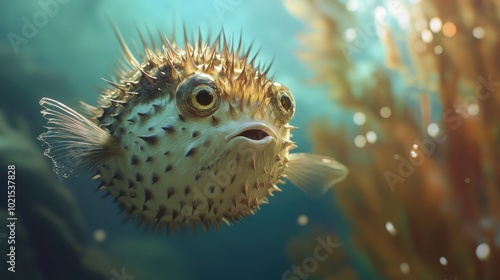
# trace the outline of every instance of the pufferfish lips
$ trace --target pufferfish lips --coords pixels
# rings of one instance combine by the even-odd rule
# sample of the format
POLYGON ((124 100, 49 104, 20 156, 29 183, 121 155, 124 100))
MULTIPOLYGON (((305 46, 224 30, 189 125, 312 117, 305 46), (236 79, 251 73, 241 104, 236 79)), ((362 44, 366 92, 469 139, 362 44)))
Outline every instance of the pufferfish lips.
POLYGON ((277 139, 277 134, 272 127, 262 122, 256 122, 249 122, 244 124, 238 129, 234 132, 226 136, 225 139, 226 142, 231 141, 243 142, 247 143, 256 148, 266 146, 274 140, 275 142, 277 139))

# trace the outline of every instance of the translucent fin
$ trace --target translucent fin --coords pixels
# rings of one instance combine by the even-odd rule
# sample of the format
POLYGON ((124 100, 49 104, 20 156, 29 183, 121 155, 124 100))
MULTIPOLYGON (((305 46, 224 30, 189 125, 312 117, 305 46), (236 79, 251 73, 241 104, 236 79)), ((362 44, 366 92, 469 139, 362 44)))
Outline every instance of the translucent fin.
POLYGON ((105 161, 115 154, 116 154, 118 141, 107 132, 74 110, 63 104, 55 100, 47 98, 41 98, 40 103, 45 109, 41 111, 42 115, 48 122, 47 131, 39 136, 38 140, 42 141, 49 147, 45 150, 44 154, 52 160, 55 172, 65 178, 69 177, 71 173, 85 169, 91 168, 105 161))
POLYGON ((296 153, 287 155, 289 161, 286 170, 287 177, 291 182, 308 195, 312 197, 318 197, 322 195, 335 184, 345 179, 348 173, 347 167, 331 158, 324 156, 301 153, 296 153))

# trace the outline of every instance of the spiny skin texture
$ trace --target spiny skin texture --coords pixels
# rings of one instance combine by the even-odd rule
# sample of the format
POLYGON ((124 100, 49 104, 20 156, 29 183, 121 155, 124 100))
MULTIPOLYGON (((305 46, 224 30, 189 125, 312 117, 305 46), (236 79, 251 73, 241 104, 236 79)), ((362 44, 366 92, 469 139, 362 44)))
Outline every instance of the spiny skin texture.
POLYGON ((235 48, 228 45, 222 32, 211 45, 204 44, 201 35, 195 44, 186 43, 182 49, 162 35, 161 51, 153 43, 151 48, 143 41, 145 51, 140 62, 132 55, 118 33, 125 56, 127 67, 118 71, 118 82, 109 82, 114 87, 103 91, 99 109, 88 106, 94 122, 108 131, 116 141, 116 155, 99 166, 95 178, 101 181, 100 189, 114 196, 128 217, 133 218, 159 229, 173 230, 188 227, 194 230, 198 225, 218 227, 221 221, 234 222, 255 212, 261 204, 267 203, 267 196, 280 189, 275 185, 281 183, 287 161, 287 152, 295 145, 289 140, 292 127, 287 124, 294 111, 293 97, 287 88, 266 78, 267 71, 254 66, 249 57, 250 49, 242 53, 241 42, 235 48), (190 111, 191 90, 199 85, 208 85, 219 97, 215 99, 220 102, 213 112, 190 111), (243 131, 242 126, 258 123, 263 129, 247 131, 247 137, 227 137, 243 131), (273 136, 269 143, 263 145, 254 143, 247 139, 260 139, 268 135, 273 136), (258 132, 265 135, 252 135, 258 132))

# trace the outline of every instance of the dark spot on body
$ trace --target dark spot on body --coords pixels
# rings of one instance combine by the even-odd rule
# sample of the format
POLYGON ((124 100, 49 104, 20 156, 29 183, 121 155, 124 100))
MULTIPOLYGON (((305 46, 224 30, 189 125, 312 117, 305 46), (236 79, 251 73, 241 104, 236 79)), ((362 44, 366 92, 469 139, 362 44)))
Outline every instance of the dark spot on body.
POLYGON ((128 186, 129 184, 128 188, 131 189, 135 188, 136 187, 134 182, 130 180, 129 179, 128 186))
POLYGON ((151 185, 153 185, 158 182, 159 178, 160 177, 156 174, 153 174, 151 180, 151 185))
POLYGON ((166 173, 172 170, 172 165, 167 165, 165 169, 165 173, 166 173))
POLYGON ((169 187, 171 188, 168 188, 167 193, 167 199, 171 198, 175 193, 175 189, 173 187, 169 187))
POLYGON ((137 115, 141 118, 139 119, 143 120, 147 119, 150 115, 148 113, 144 113, 138 112, 137 115))
POLYGON ((196 131, 192 133, 192 137, 194 138, 198 137, 200 133, 196 131))
POLYGON ((189 149, 185 155, 185 157, 189 157, 195 155, 196 151, 196 148, 194 147, 190 149, 189 149))
POLYGON ((196 182, 200 179, 201 175, 200 174, 196 174, 194 178, 194 179, 196 182))
POLYGON ((180 121, 184 122, 185 121, 185 117, 183 115, 179 114, 178 116, 179 116, 180 121))
POLYGON ((165 125, 167 126, 163 126, 162 129, 168 134, 175 132, 175 128, 171 125, 165 125))
POLYGON ((192 200, 192 204, 193 214, 194 212, 201 203, 199 200, 194 200, 193 202, 192 200))
POLYGON ((153 135, 149 136, 137 136, 146 142, 147 143, 151 145, 153 145, 157 144, 158 141, 158 137, 156 135, 153 135))
POLYGON ((127 122, 131 123, 129 124, 134 124, 135 122, 135 120, 133 119, 128 119, 127 122))
POLYGON ((132 166, 139 164, 139 158, 137 156, 133 155, 131 158, 131 165, 134 165, 132 166))
POLYGON ((187 128, 183 127, 181 129, 182 131, 186 131, 184 130, 187 128))
POLYGON ((118 170, 116 170, 112 178, 112 179, 120 181, 122 179, 122 175, 120 171, 118 170))
POLYGON ((213 126, 217 126, 220 122, 220 119, 212 115, 211 122, 211 123, 213 126))
POLYGON ((170 151, 166 151, 163 155, 168 156, 172 153, 170 151))
POLYGON ((145 188, 144 191, 144 195, 145 199, 144 202, 146 202, 153 199, 153 195, 152 191, 148 188, 145 188))
POLYGON ((159 112, 161 110, 162 106, 158 104, 153 104, 152 106, 155 111, 155 112, 159 112))
POLYGON ((144 146, 140 145, 142 146, 139 147, 140 151, 144 151, 144 146))
POLYGON ((191 188, 188 186, 186 186, 184 190, 184 193, 186 197, 191 191, 191 188))
POLYGON ((172 221, 174 221, 178 216, 179 218, 180 212, 178 210, 174 209, 172 212, 172 221))
POLYGON ((149 126, 148 131, 153 131, 154 129, 154 127, 150 127, 149 126))
POLYGON ((149 162, 147 163, 152 162, 153 162, 153 157, 149 156, 148 158, 147 156, 146 162, 149 162))
POLYGON ((208 200, 208 211, 209 213, 212 209, 214 202, 214 200, 210 198, 208 200))
POLYGON ((136 173, 135 176, 136 182, 141 182, 143 181, 143 177, 140 173, 136 173))
POLYGON ((155 219, 156 219, 158 223, 159 221, 159 220, 165 216, 167 211, 166 207, 164 205, 160 205, 157 212, 155 219))

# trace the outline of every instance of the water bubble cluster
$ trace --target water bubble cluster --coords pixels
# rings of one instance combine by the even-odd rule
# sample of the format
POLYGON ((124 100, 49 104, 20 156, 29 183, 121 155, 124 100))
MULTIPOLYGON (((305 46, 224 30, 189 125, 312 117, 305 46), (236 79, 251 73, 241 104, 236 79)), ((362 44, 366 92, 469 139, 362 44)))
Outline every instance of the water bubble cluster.
POLYGON ((414 144, 411 151, 410 150, 410 155, 412 158, 416 158, 418 155, 416 151, 418 149, 418 145, 416 144, 414 144))

